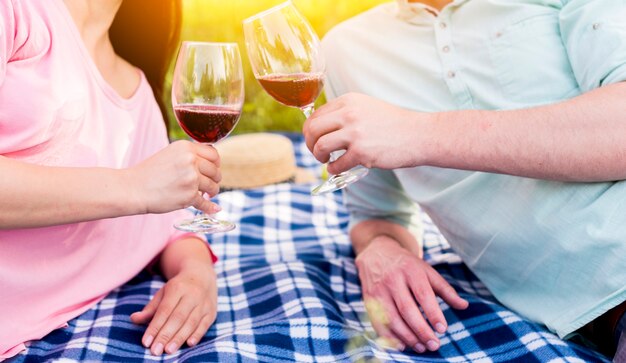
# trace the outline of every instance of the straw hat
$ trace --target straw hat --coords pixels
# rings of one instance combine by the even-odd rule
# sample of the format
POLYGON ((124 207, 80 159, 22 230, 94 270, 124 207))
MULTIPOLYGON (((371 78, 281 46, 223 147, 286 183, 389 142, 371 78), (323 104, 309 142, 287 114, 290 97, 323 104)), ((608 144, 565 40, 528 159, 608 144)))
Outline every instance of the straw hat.
POLYGON ((272 184, 288 182, 303 183, 315 181, 315 177, 306 170, 296 167, 293 145, 290 139, 281 135, 265 133, 252 133, 243 135, 231 136, 214 145, 220 154, 222 179, 220 186, 221 190, 246 189, 260 187, 272 184))

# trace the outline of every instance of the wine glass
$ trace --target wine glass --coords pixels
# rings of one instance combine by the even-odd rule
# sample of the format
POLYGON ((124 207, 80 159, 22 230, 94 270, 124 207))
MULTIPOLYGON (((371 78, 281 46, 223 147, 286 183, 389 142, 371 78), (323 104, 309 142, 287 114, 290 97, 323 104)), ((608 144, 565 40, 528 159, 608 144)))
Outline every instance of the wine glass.
MULTIPOLYGON (((325 68, 325 63, 320 47, 319 39, 306 19, 300 13, 290 1, 283 3, 244 20, 243 25, 248 55, 256 78, 268 94, 284 105, 301 109, 307 118, 313 113, 315 101, 323 89, 325 68)), ((350 170, 330 177, 322 184, 313 188, 310 194, 317 195, 338 190, 360 179, 368 173, 368 169, 360 165, 350 170)), ((332 163, 346 151, 334 151, 329 158, 332 163)))
MULTIPOLYGON (((239 49, 236 43, 217 43, 184 41, 181 46, 176 62, 172 87, 172 102, 175 115, 180 127, 195 141, 212 145, 227 136, 235 127, 240 117, 244 100, 244 89, 243 74, 239 49)), ((203 213, 195 218, 180 221, 175 224, 176 228, 183 231, 208 233, 225 232, 235 228, 235 224, 228 221, 219 220, 214 217, 203 213)))

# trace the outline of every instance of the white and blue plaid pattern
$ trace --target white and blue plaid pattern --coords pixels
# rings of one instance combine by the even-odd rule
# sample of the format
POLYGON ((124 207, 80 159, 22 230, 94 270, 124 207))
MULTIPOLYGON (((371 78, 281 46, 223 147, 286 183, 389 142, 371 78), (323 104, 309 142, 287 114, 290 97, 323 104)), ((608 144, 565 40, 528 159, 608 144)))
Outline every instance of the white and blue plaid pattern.
MULTIPOLYGON (((233 191, 221 194, 218 201, 224 210, 223 217, 237 223, 238 228, 230 233, 211 235, 211 246, 220 260, 217 265, 219 291, 217 320, 197 347, 184 349, 173 355, 154 357, 140 343, 144 328, 131 323, 128 315, 141 309, 164 283, 162 278, 144 272, 109 295, 92 309, 70 322, 67 328, 55 331, 42 340, 29 344, 28 350, 8 362, 80 361, 142 362, 146 361, 185 362, 374 362, 609 362, 606 358, 575 343, 563 341, 540 326, 525 320, 497 303, 485 288, 451 250, 430 220, 424 215, 425 258, 471 303, 466 311, 455 311, 440 303, 450 327, 442 337, 440 351, 420 354, 408 350, 404 352, 389 351, 378 345, 366 316, 352 250, 346 231, 348 217, 341 202, 341 194, 313 197, 309 195, 310 185, 281 184, 249 191, 233 191)), ((299 165, 319 172, 319 165, 310 155, 299 135, 290 135, 294 143, 299 165)))

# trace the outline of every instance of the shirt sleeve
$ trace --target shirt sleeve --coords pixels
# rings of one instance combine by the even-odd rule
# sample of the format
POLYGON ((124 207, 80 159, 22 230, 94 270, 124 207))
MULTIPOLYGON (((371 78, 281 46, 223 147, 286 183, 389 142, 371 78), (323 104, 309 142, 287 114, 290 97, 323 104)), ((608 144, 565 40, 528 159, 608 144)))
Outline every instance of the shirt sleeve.
MULTIPOLYGON (((405 227, 415 236, 417 240, 421 242, 421 224, 419 218, 419 207, 408 196, 393 171, 377 169, 370 169, 367 176, 344 189, 344 199, 349 215, 349 223, 348 230, 352 230, 358 223, 372 219, 382 219, 405 227)), ((341 85, 349 80, 341 77, 346 75, 334 67, 329 67, 325 84, 325 94, 327 99, 331 100, 348 91, 348 87, 341 85)), ((324 49, 327 54, 334 54, 335 39, 327 36, 323 42, 324 49)))
MULTIPOLYGON (((204 241, 210 255, 213 264, 215 264, 218 260, 217 256, 213 252, 210 246, 207 242, 205 237, 198 233, 177 231, 171 235, 169 241, 168 239, 167 245, 184 238, 197 238, 204 241)), ((160 252, 159 255, 155 256, 148 264, 144 269, 151 274, 160 274, 160 269, 158 264, 161 254, 160 252)))
POLYGON ((212 250, 205 236, 199 233, 176 231, 170 238, 167 245, 174 242, 184 238, 196 238, 202 240, 206 245, 208 251, 211 257, 213 263, 215 263, 219 260, 212 250))
POLYGON ((366 177, 344 189, 345 203, 350 216, 349 225, 349 231, 362 221, 373 219, 380 219, 403 226, 413 234, 419 242, 421 237, 418 206, 409 198, 393 171, 376 169, 371 169, 366 177))
POLYGON ((564 5, 560 13, 560 23, 561 35, 569 56, 571 65, 581 90, 586 92, 596 88, 626 80, 626 5, 625 1, 605 0, 564 0, 564 5))
POLYGON ((13 52, 14 42, 16 30, 15 13, 13 3, 13 1, 8 0, 6 1, 0 1, 0 87, 3 84, 6 73, 6 68, 9 60, 13 52))
POLYGON ((7 69, 7 65, 18 56, 19 51, 29 42, 32 22, 31 14, 25 9, 20 0, 0 0, 0 88, 3 84, 7 69))

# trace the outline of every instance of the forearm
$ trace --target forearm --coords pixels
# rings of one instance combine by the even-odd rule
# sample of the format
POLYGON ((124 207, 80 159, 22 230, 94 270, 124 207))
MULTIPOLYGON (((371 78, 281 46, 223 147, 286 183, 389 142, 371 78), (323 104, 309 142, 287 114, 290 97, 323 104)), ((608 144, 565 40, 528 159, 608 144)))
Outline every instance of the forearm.
POLYGON ((9 229, 39 227, 79 222, 136 214, 141 212, 141 207, 134 197, 124 171, 104 168, 69 168, 40 166, 24 163, 0 156, 0 225, 0 229, 9 229))
POLYGON ((372 241, 381 236, 387 236, 395 240, 405 248, 417 256, 422 257, 422 247, 416 238, 404 226, 381 219, 371 219, 359 223, 353 227, 350 232, 350 236, 355 254, 359 255, 372 241))
POLYGON ((426 154, 415 156, 425 158, 422 164, 450 168, 501 173, 541 179, 587 182, 621 180, 626 179, 626 144, 624 140, 626 133, 626 82, 601 88, 561 103, 528 109, 507 111, 456 111, 437 114, 436 119, 422 123, 425 128, 418 128, 419 137, 425 141, 421 149, 426 154))
POLYGON ((207 276, 214 274, 212 258, 205 241, 198 238, 191 237, 189 238, 182 238, 169 244, 162 252, 160 258, 160 264, 161 270, 164 276, 168 280, 185 270, 190 269, 198 271, 207 272, 207 276))

